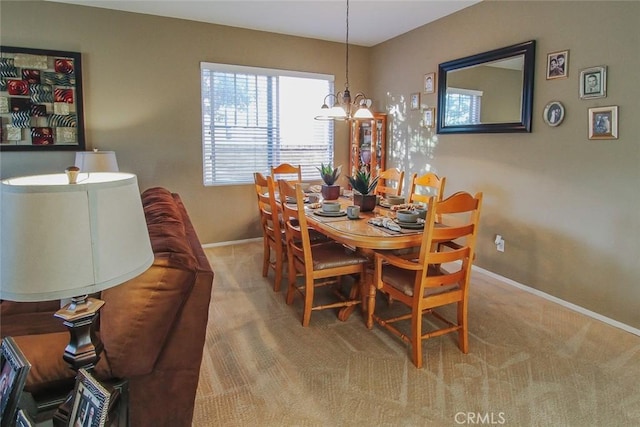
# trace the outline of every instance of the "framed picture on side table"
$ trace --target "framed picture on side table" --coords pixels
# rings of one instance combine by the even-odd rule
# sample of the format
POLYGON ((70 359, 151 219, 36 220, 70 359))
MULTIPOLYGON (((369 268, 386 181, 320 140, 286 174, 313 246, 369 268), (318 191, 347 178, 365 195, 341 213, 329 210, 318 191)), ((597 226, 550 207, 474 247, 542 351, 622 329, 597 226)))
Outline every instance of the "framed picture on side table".
POLYGON ((15 426, 18 427, 34 427, 35 425, 32 419, 31 418, 24 410, 20 409, 17 414, 15 426))
POLYGON ((108 390, 85 369, 81 368, 78 371, 73 397, 73 401, 71 413, 69 419, 68 427, 83 427, 87 426, 92 427, 104 427, 107 419, 111 394, 108 390))
POLYGON ((31 366, 15 342, 12 337, 5 337, 0 346, 0 412, 1 426, 4 427, 12 426, 16 418, 16 413, 18 402, 31 366))

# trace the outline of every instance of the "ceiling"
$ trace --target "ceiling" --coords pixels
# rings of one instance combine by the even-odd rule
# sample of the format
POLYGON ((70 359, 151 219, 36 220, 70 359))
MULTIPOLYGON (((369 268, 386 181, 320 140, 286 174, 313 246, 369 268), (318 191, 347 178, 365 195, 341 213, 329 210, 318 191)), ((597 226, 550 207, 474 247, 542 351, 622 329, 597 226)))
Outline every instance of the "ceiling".
MULTIPOLYGON (((57 2, 74 4, 205 22, 290 35, 306 37, 344 43, 346 34, 346 0, 200 0, 196 1, 146 0, 127 1, 97 0, 47 0, 57 2)), ((349 7, 349 43, 369 47, 380 43, 479 2, 480 0, 351 0, 349 7)))

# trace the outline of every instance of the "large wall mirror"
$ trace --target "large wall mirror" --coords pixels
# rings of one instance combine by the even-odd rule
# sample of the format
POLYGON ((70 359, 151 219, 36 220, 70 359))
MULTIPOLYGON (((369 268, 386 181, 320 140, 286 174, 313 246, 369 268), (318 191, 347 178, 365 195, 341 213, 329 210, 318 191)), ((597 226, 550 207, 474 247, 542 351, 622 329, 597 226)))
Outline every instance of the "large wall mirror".
POLYGON ((446 62, 439 65, 438 72, 438 108, 437 133, 486 133, 531 132, 535 51, 535 40, 482 53, 446 62))

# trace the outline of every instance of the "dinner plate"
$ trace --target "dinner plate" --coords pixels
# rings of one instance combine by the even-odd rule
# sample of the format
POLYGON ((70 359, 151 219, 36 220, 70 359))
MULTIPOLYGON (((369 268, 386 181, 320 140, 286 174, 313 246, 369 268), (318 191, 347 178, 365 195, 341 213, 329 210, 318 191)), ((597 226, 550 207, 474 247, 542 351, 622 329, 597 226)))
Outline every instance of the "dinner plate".
POLYGON ((403 222, 396 219, 395 218, 395 222, 402 228, 413 229, 420 229, 424 228, 424 222, 403 222))
POLYGON ((387 203, 388 202, 380 201, 379 203, 379 207, 380 206, 384 208, 391 208, 392 205, 387 203))
POLYGON ((342 210, 337 212, 325 212, 320 209, 321 210, 317 210, 313 213, 319 216, 330 217, 338 217, 347 215, 346 211, 342 210))

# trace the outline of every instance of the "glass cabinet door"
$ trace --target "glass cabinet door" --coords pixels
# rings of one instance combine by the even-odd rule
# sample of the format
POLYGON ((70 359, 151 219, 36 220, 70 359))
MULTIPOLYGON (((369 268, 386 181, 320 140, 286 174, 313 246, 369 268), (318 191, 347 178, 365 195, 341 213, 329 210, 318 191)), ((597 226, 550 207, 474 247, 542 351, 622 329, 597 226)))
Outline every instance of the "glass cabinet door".
POLYGON ((385 169, 386 147, 386 124, 387 114, 375 113, 373 119, 361 119, 353 120, 351 124, 350 141, 350 173, 353 177, 356 171, 361 170, 368 172, 373 176, 377 176, 379 172, 385 169))

